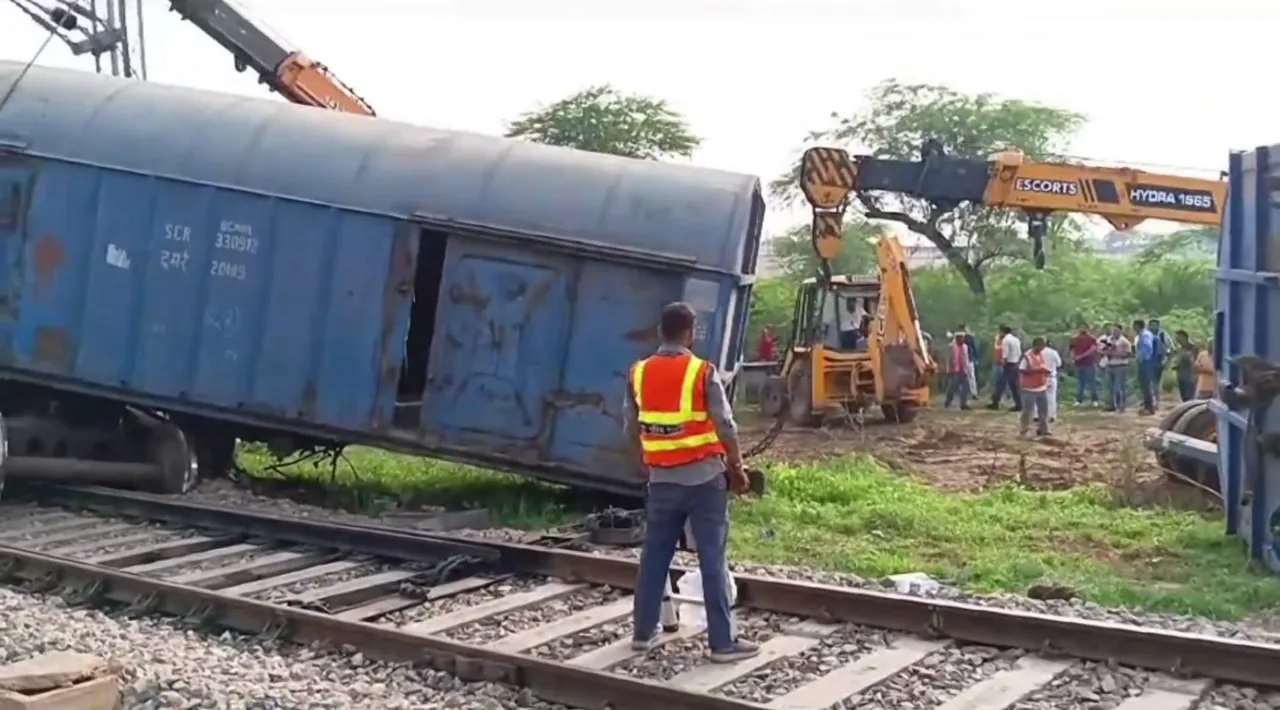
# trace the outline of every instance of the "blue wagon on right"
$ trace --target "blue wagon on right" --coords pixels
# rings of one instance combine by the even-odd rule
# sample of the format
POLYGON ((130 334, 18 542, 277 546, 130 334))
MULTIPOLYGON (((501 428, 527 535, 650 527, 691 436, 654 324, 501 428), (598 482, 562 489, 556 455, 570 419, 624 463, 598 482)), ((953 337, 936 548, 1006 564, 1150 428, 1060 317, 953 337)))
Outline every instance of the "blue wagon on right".
POLYGON ((1244 539, 1252 558, 1280 572, 1280 401, 1280 327, 1275 327, 1280 310, 1280 145, 1231 154, 1229 165, 1229 190, 1217 258, 1213 361, 1220 381, 1214 399, 1188 402, 1177 407, 1147 434, 1147 447, 1155 451, 1162 466, 1223 495, 1227 533, 1244 539))

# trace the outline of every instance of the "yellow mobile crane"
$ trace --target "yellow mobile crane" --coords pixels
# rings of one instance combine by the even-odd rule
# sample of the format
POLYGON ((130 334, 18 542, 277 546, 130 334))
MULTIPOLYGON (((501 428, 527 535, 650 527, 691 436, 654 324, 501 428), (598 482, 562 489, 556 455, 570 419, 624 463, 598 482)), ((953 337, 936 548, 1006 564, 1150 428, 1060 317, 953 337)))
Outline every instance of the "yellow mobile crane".
MULTIPOLYGON (((852 156, 842 149, 821 147, 809 149, 802 159, 801 187, 816 211, 826 214, 843 211, 851 196, 862 199, 877 191, 927 200, 937 211, 946 212, 966 203, 1020 211, 1026 216, 1036 267, 1044 268, 1044 242, 1049 215, 1059 211, 1100 216, 1118 230, 1131 229, 1149 218, 1211 226, 1220 226, 1226 191, 1226 181, 1147 172, 1135 169, 1033 161, 1016 149, 1002 151, 983 161, 946 155, 938 141, 927 141, 922 147, 920 160, 887 159, 864 155, 852 156)), ((831 223, 825 221, 822 234, 815 234, 815 250, 836 248, 831 240, 840 240, 840 232, 830 232, 831 223)))

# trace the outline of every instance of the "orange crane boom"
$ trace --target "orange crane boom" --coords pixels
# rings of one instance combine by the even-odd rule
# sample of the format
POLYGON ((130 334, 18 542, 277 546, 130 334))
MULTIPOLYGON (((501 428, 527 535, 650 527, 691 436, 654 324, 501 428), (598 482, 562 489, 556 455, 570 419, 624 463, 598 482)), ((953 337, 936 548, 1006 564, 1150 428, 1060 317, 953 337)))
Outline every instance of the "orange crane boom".
POLYGON ((172 9, 234 55, 236 69, 241 72, 251 69, 258 75, 261 82, 294 103, 361 115, 375 116, 375 110, 350 87, 337 78, 328 68, 293 48, 257 22, 229 0, 169 0, 172 9))

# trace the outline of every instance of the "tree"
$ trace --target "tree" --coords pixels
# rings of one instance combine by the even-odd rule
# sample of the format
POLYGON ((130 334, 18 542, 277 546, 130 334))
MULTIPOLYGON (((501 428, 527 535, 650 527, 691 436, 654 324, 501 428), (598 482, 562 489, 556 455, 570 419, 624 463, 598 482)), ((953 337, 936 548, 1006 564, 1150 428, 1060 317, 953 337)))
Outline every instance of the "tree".
MULTIPOLYGON (((946 155, 983 160, 1005 148, 1016 147, 1035 160, 1049 159, 1057 155, 1086 120, 1081 114, 1057 108, 986 94, 964 94, 939 85, 907 84, 888 79, 869 91, 865 107, 850 116, 833 115, 834 127, 809 135, 809 144, 848 147, 855 152, 896 159, 918 159, 925 140, 936 141, 946 155)), ((979 298, 985 294, 984 267, 997 259, 1025 254, 1020 216, 1008 210, 988 210, 969 204, 950 210, 902 195, 859 195, 858 206, 867 218, 897 221, 932 242, 979 298)), ((774 196, 791 202, 798 198, 799 165, 771 184, 774 196)), ((1069 229, 1069 221, 1056 220, 1055 229, 1069 229)), ((1050 241, 1062 239, 1051 234, 1050 241)))
POLYGON ((1217 248, 1221 231, 1219 227, 1201 226, 1177 230, 1165 236, 1155 239, 1135 257, 1141 262, 1149 264, 1164 260, 1170 256, 1177 255, 1182 256, 1198 254, 1203 255, 1213 255, 1217 248))
POLYGON ((664 101, 640 95, 622 93, 608 84, 586 89, 539 109, 525 113, 507 124, 506 137, 521 138, 535 142, 633 158, 652 160, 675 156, 689 157, 702 141, 690 131, 684 118, 664 101))
MULTIPOLYGON (((770 239, 768 246, 770 254, 782 271, 795 281, 817 275, 820 271, 818 257, 812 242, 811 225, 805 224, 791 228, 783 234, 770 239)), ((842 241, 843 251, 831 265, 832 273, 841 274, 873 274, 876 268, 875 241, 881 232, 874 224, 861 219, 844 223, 842 241)))

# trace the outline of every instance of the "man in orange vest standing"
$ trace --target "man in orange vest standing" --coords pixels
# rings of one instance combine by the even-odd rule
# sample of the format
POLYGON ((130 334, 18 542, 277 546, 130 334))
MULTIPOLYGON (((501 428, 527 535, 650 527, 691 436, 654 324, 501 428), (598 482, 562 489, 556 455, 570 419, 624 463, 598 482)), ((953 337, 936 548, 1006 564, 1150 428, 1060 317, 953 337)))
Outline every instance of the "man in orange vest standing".
POLYGON ((1037 423, 1037 436, 1049 435, 1050 415, 1048 393, 1051 370, 1045 354, 1046 340, 1042 337, 1035 337, 1032 343, 1032 347, 1023 354, 1019 366, 1019 381, 1022 397, 1022 408, 1020 416, 1019 433, 1025 437, 1034 416, 1037 423))
POLYGON ((688 524, 694 539, 701 574, 711 661, 729 664, 761 653, 757 645, 734 638, 728 586, 727 545, 729 491, 744 492, 748 486, 732 412, 725 389, 714 367, 689 351, 694 339, 695 311, 687 304, 678 301, 663 308, 659 330, 661 343, 656 353, 631 367, 623 410, 624 424, 648 477, 645 536, 634 600, 633 650, 646 651, 654 645, 673 556, 688 524))

